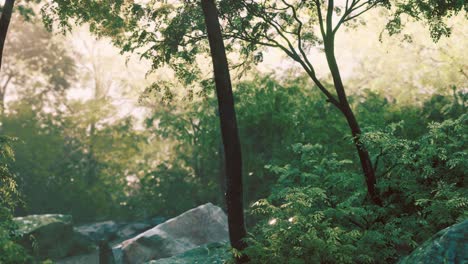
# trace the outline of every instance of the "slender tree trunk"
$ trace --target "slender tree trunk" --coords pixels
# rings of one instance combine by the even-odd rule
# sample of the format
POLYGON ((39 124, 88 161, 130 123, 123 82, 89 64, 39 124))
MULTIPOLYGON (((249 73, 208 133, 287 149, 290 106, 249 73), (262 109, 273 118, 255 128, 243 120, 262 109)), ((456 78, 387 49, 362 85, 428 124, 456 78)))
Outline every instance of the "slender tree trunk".
POLYGON ((96 130, 96 123, 93 121, 90 125, 89 136, 89 140, 87 160, 88 160, 87 169, 88 173, 87 171, 88 186, 92 186, 96 183, 97 179, 97 164, 95 156, 95 152, 94 150, 96 142, 95 138, 96 130))
POLYGON ((12 14, 12 12, 15 0, 5 0, 5 4, 4 4, 0 19, 0 71, 1 69, 3 55, 3 51, 6 38, 12 14))
MULTIPOLYGON (((221 32, 216 6, 213 0, 202 0, 201 3, 204 14, 213 64, 219 112, 220 116, 221 130, 224 149, 226 172, 226 194, 225 194, 228 216, 228 223, 231 246, 238 250, 242 250, 246 247, 246 243, 242 240, 246 237, 246 231, 244 222, 243 203, 242 168, 241 150, 238 132, 231 81, 225 49, 221 32)), ((237 260, 238 264, 246 261, 246 257, 237 260)))
POLYGON ((5 95, 6 95, 9 84, 13 77, 13 74, 9 74, 7 77, 7 79, 1 88, 0 93, 0 100, 1 112, 1 116, 3 116, 5 108, 5 101, 4 103, 5 95))
POLYGON ((219 176, 218 174, 219 179, 219 183, 222 196, 221 197, 226 193, 226 173, 225 169, 226 169, 225 163, 224 152, 224 148, 222 142, 220 142, 218 146, 219 160, 219 176))
POLYGON ((0 118, 3 118, 5 113, 5 93, 2 91, 0 91, 0 118))
POLYGON ((98 244, 99 252, 99 264, 115 264, 115 261, 113 253, 108 241, 103 239, 101 240, 100 240, 98 244))
POLYGON ((345 117, 351 130, 352 135, 355 146, 357 150, 361 165, 365 178, 369 198, 371 199, 373 203, 377 205, 382 206, 382 202, 376 189, 376 178, 374 169, 368 152, 365 148, 360 142, 361 130, 357 121, 348 103, 347 105, 343 105, 341 110, 345 117))
POLYGON ((328 64, 334 83, 335 89, 337 93, 339 101, 339 110, 342 112, 346 119, 352 134, 354 143, 357 150, 367 187, 368 196, 374 204, 382 206, 382 202, 376 188, 376 178, 374 169, 372 165, 371 159, 369 154, 365 147, 360 143, 360 137, 362 132, 348 101, 347 98, 339 69, 334 52, 334 36, 331 35, 325 39, 325 52, 328 64))

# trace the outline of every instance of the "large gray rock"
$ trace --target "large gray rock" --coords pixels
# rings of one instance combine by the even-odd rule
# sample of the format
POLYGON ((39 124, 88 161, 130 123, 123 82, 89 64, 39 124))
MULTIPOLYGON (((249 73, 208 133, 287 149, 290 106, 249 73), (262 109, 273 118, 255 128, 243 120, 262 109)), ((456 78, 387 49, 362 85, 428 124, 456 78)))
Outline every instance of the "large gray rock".
POLYGON ((32 215, 24 217, 20 217, 14 218, 15 223, 19 226, 18 232, 21 238, 20 243, 32 253, 35 257, 42 259, 48 258, 55 259, 67 256, 74 246, 74 234, 72 224, 72 218, 70 215, 50 214, 43 215, 32 215))
POLYGON ((152 260, 146 264, 223 264, 233 257, 229 254, 229 248, 226 244, 220 243, 211 243, 193 249, 176 256, 171 257, 157 260, 152 260))
POLYGON ((154 217, 146 221, 146 223, 152 226, 156 226, 160 224, 165 222, 167 219, 164 217, 157 216, 159 217, 154 217))
POLYGON ((177 255, 201 245, 216 242, 224 242, 228 240, 228 235, 227 218, 222 209, 210 203, 208 203, 190 210, 155 227, 131 239, 125 241, 113 250, 116 255, 116 263, 138 264, 157 259, 166 258, 177 255))
POLYGON ((440 231, 414 251, 408 256, 401 260, 399 264, 457 264, 468 263, 468 219, 462 222, 449 227, 440 231))
POLYGON ((127 239, 136 235, 151 228, 151 227, 155 227, 146 223, 142 223, 137 222, 133 223, 129 223, 121 226, 117 232, 116 234, 118 238, 125 238, 127 239))

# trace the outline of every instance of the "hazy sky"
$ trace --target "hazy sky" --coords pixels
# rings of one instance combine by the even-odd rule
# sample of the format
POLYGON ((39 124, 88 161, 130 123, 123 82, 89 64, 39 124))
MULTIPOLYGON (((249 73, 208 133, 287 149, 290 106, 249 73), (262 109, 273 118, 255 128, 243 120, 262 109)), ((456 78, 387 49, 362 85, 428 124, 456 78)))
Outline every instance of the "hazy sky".
MULTIPOLYGON (((364 16, 368 24, 354 29, 347 29, 343 26, 338 33, 336 43, 336 55, 344 81, 358 78, 362 70, 362 63, 374 60, 375 65, 366 66, 371 73, 377 76, 386 74, 394 80, 398 77, 402 80, 420 78, 414 74, 410 76, 400 70, 406 67, 412 67, 411 64, 390 64, 397 59, 401 60, 400 56, 415 56, 408 52, 408 47, 422 47, 425 51, 427 57, 435 57, 441 47, 452 45, 467 46, 466 39, 462 36, 468 36, 468 27, 463 23, 456 25, 456 35, 449 39, 443 39, 436 45, 430 39, 428 30, 419 24, 411 24, 406 31, 417 35, 409 46, 401 42, 401 36, 393 37, 385 37, 383 42, 379 42, 379 35, 383 30, 385 22, 377 9, 364 16), (390 63, 387 65, 381 65, 386 62, 390 63)), ((164 71, 157 73, 148 79, 145 79, 145 73, 150 67, 148 62, 139 60, 137 56, 131 56, 127 62, 128 55, 120 55, 119 50, 111 45, 109 39, 95 40, 84 26, 75 30, 67 36, 66 41, 72 44, 73 49, 78 58, 78 66, 82 75, 81 82, 68 92, 69 99, 89 99, 93 96, 94 77, 85 74, 97 67, 100 72, 98 75, 110 86, 108 93, 120 111, 120 115, 130 114, 141 115, 143 109, 138 107, 137 99, 145 87, 158 78, 168 78, 164 71)), ((258 65, 258 71, 265 73, 272 73, 280 80, 292 72, 304 73, 295 62, 284 56, 283 52, 277 49, 269 49, 264 55, 264 61, 258 65)), ((308 55, 315 67, 318 77, 322 79, 330 77, 324 54, 318 50, 314 50, 308 55)), ((420 61, 418 67, 428 69, 418 74, 426 77, 434 74, 434 79, 441 78, 435 74, 434 67, 440 67, 429 61, 420 61)), ((468 63, 461 55, 452 54, 464 68, 468 63)), ((392 81, 386 80, 390 87, 392 81)), ((418 59, 416 56, 407 60, 418 59)), ((391 87, 387 90, 391 93, 391 87)))

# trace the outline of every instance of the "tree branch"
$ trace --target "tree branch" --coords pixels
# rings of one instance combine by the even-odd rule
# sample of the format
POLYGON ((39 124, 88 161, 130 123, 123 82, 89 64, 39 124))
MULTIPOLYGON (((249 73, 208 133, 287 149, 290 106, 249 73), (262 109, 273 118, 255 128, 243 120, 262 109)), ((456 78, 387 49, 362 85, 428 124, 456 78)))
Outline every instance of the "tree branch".
POLYGON ((324 27, 324 23, 323 18, 321 12, 321 7, 320 0, 315 0, 317 11, 318 18, 319 22, 320 29, 322 36, 323 40, 325 40, 326 36, 325 30, 324 27))
MULTIPOLYGON (((293 17, 299 25, 299 27, 295 34, 298 36, 298 45, 299 53, 294 47, 291 42, 282 31, 282 27, 268 17, 263 14, 259 13, 252 9, 249 5, 244 2, 244 7, 252 14, 260 18, 272 27, 273 27, 276 32, 287 44, 287 46, 281 44, 276 40, 272 38, 265 34, 261 36, 270 42, 267 46, 280 48, 284 52, 291 58, 300 64, 301 66, 319 89, 327 98, 327 100, 339 108, 339 102, 325 87, 318 79, 313 66, 306 56, 305 52, 302 48, 302 39, 301 34, 303 22, 298 18, 296 9, 293 6, 282 0, 285 5, 292 9, 293 13, 293 17)), ((261 42, 252 37, 236 36, 239 39, 247 41, 252 41, 257 44, 265 44, 265 42, 261 42)), ((320 7, 317 8, 320 10, 320 7)))
MULTIPOLYGON (((372 3, 374 4, 370 4, 368 7, 356 14, 351 16, 344 20, 344 22, 350 21, 351 20, 359 16, 368 11, 377 5, 377 3, 372 3)), ((355 10, 357 10, 356 8, 355 10)))
POLYGON ((357 0, 352 0, 351 4, 348 8, 348 0, 346 2, 345 11, 338 22, 333 31, 333 34, 337 34, 336 33, 340 26, 344 23, 347 16, 354 10, 354 6, 361 1, 357 0))
POLYGON ((332 27, 332 19, 334 4, 334 0, 328 0, 327 12, 326 19, 326 33, 327 37, 328 37, 332 36, 333 32, 332 27))
POLYGON ((15 1, 16 0, 6 0, 4 5, 2 9, 1 17, 0 18, 0 70, 1 68, 2 61, 3 55, 3 51, 10 22, 14 5, 15 1))
POLYGON ((377 169, 378 164, 379 160, 384 154, 384 152, 382 148, 380 148, 380 152, 379 153, 376 157, 373 165, 373 170, 376 171, 377 169))

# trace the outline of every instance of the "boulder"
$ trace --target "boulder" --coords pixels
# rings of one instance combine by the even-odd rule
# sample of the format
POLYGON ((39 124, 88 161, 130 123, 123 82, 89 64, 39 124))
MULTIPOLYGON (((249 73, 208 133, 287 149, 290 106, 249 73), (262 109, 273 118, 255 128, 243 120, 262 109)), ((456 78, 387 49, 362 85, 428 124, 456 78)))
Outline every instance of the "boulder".
POLYGON ((74 244, 74 234, 72 224, 72 218, 70 215, 50 214, 43 215, 32 215, 14 218, 15 223, 19 226, 18 232, 20 236, 20 243, 26 248, 35 256, 40 259, 44 259, 48 258, 55 259, 67 256, 72 249, 74 244))
POLYGON ((133 237, 133 236, 149 229, 154 226, 145 223, 141 223, 135 222, 137 223, 129 223, 124 225, 120 227, 116 234, 118 238, 128 238, 133 237))
POLYGON ((147 223, 152 226, 156 226, 162 223, 164 223, 167 219, 164 217, 157 216, 159 217, 154 217, 148 220, 147 223))
POLYGON ((222 243, 211 243, 193 249, 173 257, 150 261, 146 264, 221 264, 225 263, 232 258, 229 252, 229 248, 226 244, 222 243))
POLYGON ((439 263, 449 264, 468 263, 468 219, 462 222, 449 227, 440 231, 414 251, 408 256, 404 258, 400 261, 400 264, 441 264, 439 263))
POLYGON ((83 225, 74 228, 75 231, 87 237, 96 243, 101 240, 109 241, 117 238, 117 233, 119 229, 120 225, 114 221, 103 221, 105 222, 100 222, 83 225))
POLYGON ((88 237, 74 230, 73 239, 73 246, 68 255, 71 256, 79 255, 82 254, 86 254, 95 251, 97 247, 96 242, 92 240, 88 237))
POLYGON ((146 262, 152 260, 171 257, 182 253, 202 245, 215 242, 224 242, 228 240, 228 233, 227 218, 222 209, 210 203, 208 203, 190 210, 155 227, 131 239, 125 241, 115 248, 114 253, 122 255, 116 257, 116 260, 128 264, 137 264, 146 262))

